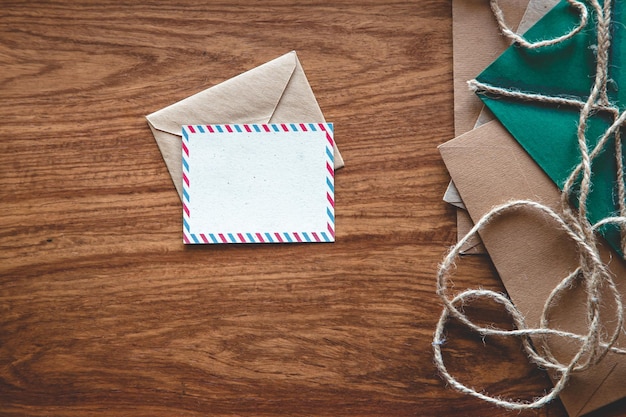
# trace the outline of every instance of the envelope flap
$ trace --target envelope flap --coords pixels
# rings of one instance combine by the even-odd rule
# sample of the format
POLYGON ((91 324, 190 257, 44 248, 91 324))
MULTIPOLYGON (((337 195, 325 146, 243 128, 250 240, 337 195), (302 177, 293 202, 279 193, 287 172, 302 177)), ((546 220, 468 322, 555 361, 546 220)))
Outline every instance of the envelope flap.
POLYGON ((296 68, 297 57, 294 51, 280 57, 173 104, 147 116, 147 120, 155 129, 179 136, 181 135, 181 124, 202 124, 243 123, 267 123, 271 118, 296 68))
MULTIPOLYGON (((553 46, 529 50, 514 45, 505 51, 477 77, 477 80, 524 91, 566 97, 574 97, 584 100, 589 94, 592 84, 595 71, 595 58, 594 51, 590 46, 597 42, 593 24, 589 24, 575 36, 568 40, 553 46)), ((529 40, 550 39, 567 32, 578 23, 577 11, 566 2, 562 0, 536 24, 523 35, 529 40)))

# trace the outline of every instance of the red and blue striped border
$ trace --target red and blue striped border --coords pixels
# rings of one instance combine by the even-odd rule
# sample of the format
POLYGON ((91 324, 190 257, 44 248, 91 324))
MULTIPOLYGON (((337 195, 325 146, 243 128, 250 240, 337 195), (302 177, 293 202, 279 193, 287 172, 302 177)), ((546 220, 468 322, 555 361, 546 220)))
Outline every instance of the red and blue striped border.
POLYGON ((335 238, 334 193, 334 146, 333 123, 282 123, 280 124, 228 124, 206 125, 187 125, 182 127, 182 169, 183 191, 183 243, 188 244, 217 244, 240 243, 285 243, 334 242, 335 238), (306 132, 308 131, 320 131, 325 132, 327 142, 325 147, 326 161, 326 172, 327 226, 325 231, 292 231, 270 232, 220 233, 191 233, 189 220, 191 215, 189 208, 190 197, 189 192, 190 177, 189 154, 189 144, 190 134, 201 133, 229 133, 306 132))

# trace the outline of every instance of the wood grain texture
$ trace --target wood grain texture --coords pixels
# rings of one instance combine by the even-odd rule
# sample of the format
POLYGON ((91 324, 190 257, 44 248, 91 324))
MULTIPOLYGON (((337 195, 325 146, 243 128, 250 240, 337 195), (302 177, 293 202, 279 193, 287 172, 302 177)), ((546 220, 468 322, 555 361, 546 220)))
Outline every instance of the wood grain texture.
MULTIPOLYGON (((440 200, 449 180, 435 146, 453 137, 451 13, 448 0, 396 1, 177 1, 121 2, 60 0, 41 2, 1 1, 0 13, 0 416, 277 416, 281 415, 368 416, 514 415, 449 390, 438 377, 432 361, 431 337, 442 306, 434 294, 434 271, 455 236, 455 212, 440 200), (326 118, 336 124, 335 136, 347 164, 336 176, 336 244, 184 247, 181 243, 181 204, 143 116, 291 50, 296 50, 326 118)), ((445 353, 461 379, 492 393, 529 398, 550 387, 546 375, 527 364, 516 342, 489 340, 488 344, 452 325, 445 353)), ((455 286, 502 289, 486 258, 465 259, 455 286)), ((475 312, 490 322, 506 324, 505 314, 488 306, 475 312)), ((558 401, 546 409, 520 414, 524 416, 566 416, 558 401)), ((623 417, 624 402, 596 414, 623 417)))

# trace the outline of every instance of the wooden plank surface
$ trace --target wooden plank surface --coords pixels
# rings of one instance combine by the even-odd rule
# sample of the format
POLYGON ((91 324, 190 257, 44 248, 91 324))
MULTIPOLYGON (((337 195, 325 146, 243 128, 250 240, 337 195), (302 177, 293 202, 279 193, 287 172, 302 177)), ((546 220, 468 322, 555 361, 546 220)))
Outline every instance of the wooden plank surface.
MULTIPOLYGON (((277 416, 281 415, 370 416, 515 415, 452 391, 438 377, 432 361, 431 338, 441 307, 434 288, 435 268, 455 238, 455 212, 440 201, 449 179, 435 146, 453 137, 451 13, 448 0, 299 2, 283 0, 105 2, 59 0, 47 2, 0 2, 0 416, 277 416), (143 116, 278 56, 296 50, 327 120, 335 123, 335 136, 347 166, 336 173, 336 244, 184 247, 181 242, 181 204, 143 116)), ((517 342, 492 340, 487 343, 452 325, 445 354, 461 379, 494 394, 532 398, 550 387, 546 375, 527 364, 517 342)), ((487 258, 464 259, 455 286, 502 289, 487 258)), ((505 313, 487 306, 475 313, 491 322, 507 325, 505 313)), ((520 413, 524 416, 566 416, 563 407, 557 402, 544 410, 520 413)), ((596 415, 625 415, 623 402, 596 415)))

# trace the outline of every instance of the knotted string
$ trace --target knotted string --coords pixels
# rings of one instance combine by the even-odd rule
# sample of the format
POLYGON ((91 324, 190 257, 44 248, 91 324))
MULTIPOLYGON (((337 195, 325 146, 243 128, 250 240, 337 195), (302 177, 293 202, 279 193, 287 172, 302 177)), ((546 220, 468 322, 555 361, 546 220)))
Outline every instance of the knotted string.
MULTIPOLYGON (((439 267, 437 278, 437 293, 443 301, 444 307, 436 328, 433 341, 435 363, 443 379, 456 390, 508 409, 517 410, 542 407, 558 396, 566 386, 572 374, 583 371, 598 364, 609 352, 626 355, 626 350, 614 346, 623 328, 624 318, 622 299, 611 274, 601 258, 596 233, 598 228, 608 225, 620 227, 622 252, 626 254, 626 187, 624 180, 620 128, 626 123, 626 113, 610 102, 607 94, 609 57, 611 38, 611 0, 605 0, 603 6, 596 0, 588 0, 596 15, 597 53, 595 79, 586 102, 576 98, 547 96, 540 93, 519 91, 486 84, 473 80, 469 82, 470 88, 480 93, 551 104, 572 106, 580 109, 577 131, 577 140, 581 161, 573 170, 565 182, 561 193, 560 212, 538 202, 526 200, 511 201, 492 208, 473 227, 448 253, 439 267), (451 297, 448 293, 448 281, 463 246, 496 218, 521 210, 535 211, 543 215, 575 244, 578 256, 578 267, 570 274, 562 279, 545 301, 538 328, 528 328, 524 316, 505 295, 489 290, 467 290, 451 297), (531 401, 507 400, 484 394, 456 380, 448 371, 444 363, 441 347, 445 342, 445 327, 451 317, 483 336, 498 336, 519 337, 526 354, 532 362, 556 375, 554 386, 548 393, 531 401), (617 195, 619 202, 619 216, 605 218, 593 225, 587 220, 587 201, 591 188, 592 162, 612 137, 615 142, 615 156, 617 164, 617 195), (549 328, 549 311, 562 295, 577 281, 583 283, 586 293, 586 333, 582 335, 549 328), (478 299, 486 299, 502 305, 513 321, 514 330, 480 326, 469 319, 459 307, 478 299), (614 120, 591 150, 587 144, 587 127, 590 116, 598 112, 607 112, 614 120), (548 336, 570 339, 578 343, 578 349, 569 362, 563 363, 555 358, 546 342, 548 336), (606 337, 600 315, 604 289, 613 302, 610 321, 615 323, 615 329, 606 337), (571 207, 570 202, 578 182, 577 211, 571 207), (534 347, 531 338, 541 346, 541 351, 534 347)), ((563 43, 589 25, 589 14, 584 1, 566 0, 579 13, 579 24, 569 32, 553 39, 530 42, 508 28, 497 0, 491 0, 491 7, 503 35, 523 48, 534 49, 563 43)))

